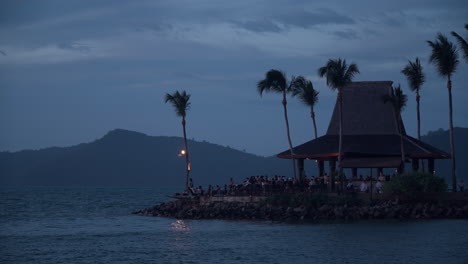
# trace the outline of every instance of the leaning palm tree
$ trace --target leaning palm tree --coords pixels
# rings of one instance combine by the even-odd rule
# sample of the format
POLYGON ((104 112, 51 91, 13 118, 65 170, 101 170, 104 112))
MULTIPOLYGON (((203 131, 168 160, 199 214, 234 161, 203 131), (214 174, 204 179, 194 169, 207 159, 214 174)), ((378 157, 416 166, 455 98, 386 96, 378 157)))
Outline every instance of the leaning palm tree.
POLYGON ((318 101, 318 97, 319 91, 315 90, 311 81, 299 75, 295 80, 293 87, 292 94, 293 97, 298 96, 302 103, 309 107, 310 107, 310 112, 313 123, 315 138, 317 138, 317 128, 316 124, 314 108, 318 101))
POLYGON ((265 79, 258 82, 257 87, 261 97, 264 92, 274 92, 282 94, 282 103, 284 112, 284 116, 286 124, 286 129, 288 141, 290 149, 290 153, 293 167, 293 173, 295 179, 296 177, 296 167, 295 163, 292 143, 290 135, 290 131, 288 118, 287 111, 287 100, 286 95, 292 91, 293 84, 295 79, 293 76, 291 82, 288 83, 288 81, 284 72, 277 70, 272 69, 266 73, 265 79))
POLYGON ((459 62, 458 57, 457 49, 455 45, 451 42, 443 35, 439 33, 435 41, 426 41, 432 49, 432 52, 430 57, 429 62, 435 66, 440 76, 447 78, 447 84, 449 99, 449 119, 450 137, 452 177, 452 187, 454 192, 456 192, 456 174, 455 153, 454 146, 453 123, 452 91, 452 86, 451 77, 456 71, 457 66, 459 62))
MULTIPOLYGON (((451 33, 457 40, 460 46, 463 51, 463 55, 466 61, 467 60, 468 62, 468 40, 466 39, 465 39, 455 32, 453 30, 451 33)), ((468 24, 465 24, 465 29, 468 30, 468 24)))
MULTIPOLYGON (((408 81, 409 86, 411 90, 416 93, 417 113, 417 131, 418 139, 421 140, 420 127, 420 92, 422 84, 425 82, 425 76, 423 72, 423 68, 421 65, 419 58, 416 58, 414 62, 408 60, 408 63, 401 72, 405 75, 408 81)), ((424 164, 422 159, 422 170, 424 170, 424 164)))
POLYGON ((395 117, 397 121, 398 132, 400 137, 401 163, 400 164, 399 172, 404 173, 405 155, 403 140, 402 123, 401 113, 404 109, 407 103, 407 95, 404 94, 399 84, 398 86, 392 89, 390 94, 383 95, 383 102, 385 103, 389 102, 393 105, 395 117))
POLYGON ((187 111, 190 106, 189 100, 191 95, 186 93, 186 90, 181 93, 177 91, 172 94, 167 93, 165 96, 165 101, 166 103, 170 102, 174 107, 177 115, 182 118, 182 122, 184 141, 184 154, 186 158, 186 172, 185 187, 187 191, 189 188, 189 176, 191 168, 188 149, 186 131, 186 119, 185 121, 187 111))
POLYGON ((347 85, 351 83, 355 75, 360 73, 357 65, 353 63, 348 66, 346 60, 338 59, 329 59, 326 65, 318 69, 318 73, 320 77, 326 77, 326 81, 328 86, 333 90, 338 90, 338 96, 337 96, 339 115, 339 132, 338 169, 340 176, 341 188, 343 188, 343 182, 342 151, 343 120, 342 89, 347 85))

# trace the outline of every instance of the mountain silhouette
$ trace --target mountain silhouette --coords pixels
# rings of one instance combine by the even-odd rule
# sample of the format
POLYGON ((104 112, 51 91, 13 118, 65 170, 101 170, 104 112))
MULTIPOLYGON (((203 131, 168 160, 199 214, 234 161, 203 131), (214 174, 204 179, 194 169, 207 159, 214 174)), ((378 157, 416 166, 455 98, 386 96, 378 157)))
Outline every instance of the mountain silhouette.
MULTIPOLYGON (((68 147, 55 147, 36 150, 26 150, 15 152, 0 152, 0 185, 63 185, 86 186, 137 186, 141 185, 170 186, 183 186, 185 179, 185 158, 177 156, 183 148, 183 139, 179 137, 149 136, 142 133, 120 129, 114 129, 101 138, 92 142, 68 147)), ((291 169, 291 161, 273 157, 263 157, 212 143, 188 140, 191 157, 191 175, 196 185, 219 184, 225 185, 232 176, 237 183, 251 175, 279 175, 292 176, 291 169)), ((464 177, 462 173, 468 170, 467 164, 468 152, 464 146, 468 146, 468 128, 455 128, 455 136, 457 164, 457 174, 459 178, 464 177)), ((422 140, 448 152, 450 151, 448 131, 440 129, 423 136, 422 140)), ((450 183, 450 160, 436 160, 436 174, 443 177, 450 183)), ((316 175, 317 170, 315 162, 306 160, 305 164, 307 176, 316 175)))
MULTIPOLYGON (((177 156, 183 148, 183 139, 179 137, 149 136, 141 133, 120 129, 109 131, 104 137, 92 142, 69 147, 56 147, 37 150, 25 150, 13 153, 7 152, 0 152, 0 184, 7 185, 149 185, 183 185, 185 181, 185 158, 177 156)), ((262 157, 211 143, 188 140, 191 157, 191 176, 196 184, 226 184, 231 176, 238 182, 246 177, 253 175, 290 175, 290 160, 284 160, 273 157, 262 157)))

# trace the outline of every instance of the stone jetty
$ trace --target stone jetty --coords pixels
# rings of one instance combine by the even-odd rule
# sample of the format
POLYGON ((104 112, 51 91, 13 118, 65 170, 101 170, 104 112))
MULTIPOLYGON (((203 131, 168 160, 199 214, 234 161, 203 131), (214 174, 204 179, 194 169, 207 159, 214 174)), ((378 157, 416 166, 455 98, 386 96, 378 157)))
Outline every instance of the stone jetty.
POLYGON ((403 201, 399 199, 393 199, 391 200, 380 200, 369 202, 358 202, 354 201, 337 203, 328 201, 305 205, 294 205, 294 206, 271 203, 267 200, 252 202, 220 201, 211 202, 195 200, 178 200, 164 203, 132 213, 137 215, 169 217, 181 219, 218 219, 241 220, 260 220, 283 221, 328 221, 332 220, 345 221, 376 219, 468 219, 468 203, 466 200, 458 201, 403 201))

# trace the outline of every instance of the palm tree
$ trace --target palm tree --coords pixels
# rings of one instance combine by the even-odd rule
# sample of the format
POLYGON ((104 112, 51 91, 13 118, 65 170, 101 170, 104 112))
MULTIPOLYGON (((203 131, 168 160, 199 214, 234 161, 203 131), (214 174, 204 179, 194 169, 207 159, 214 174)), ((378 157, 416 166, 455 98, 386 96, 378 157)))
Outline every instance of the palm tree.
POLYGON ((452 91, 451 93, 452 88, 451 77, 455 73, 458 63, 459 63, 457 50, 456 46, 452 43, 443 35, 439 33, 435 41, 426 41, 432 49, 432 52, 430 57, 429 62, 435 66, 438 72, 442 77, 447 78, 447 85, 449 97, 449 119, 450 137, 452 177, 452 187, 454 192, 456 192, 456 175, 455 152, 454 147, 453 122, 452 91))
POLYGON ((298 96, 302 103, 310 107, 310 112, 313 123, 314 128, 315 138, 317 138, 317 130, 315 116, 314 108, 318 101, 318 97, 319 91, 315 90, 311 81, 306 79, 302 76, 298 76, 295 80, 293 87, 292 94, 293 97, 298 96))
MULTIPOLYGON (((463 51, 463 55, 466 61, 467 60, 468 62, 468 41, 460 36, 460 35, 453 31, 451 33, 457 40, 463 51)), ((465 29, 468 30, 468 24, 465 24, 465 29)))
POLYGON ((395 117, 397 121, 398 132, 400 136, 401 163, 399 169, 400 173, 404 173, 405 155, 403 140, 402 123, 401 113, 404 109, 407 103, 407 95, 404 94, 399 84, 398 87, 392 89, 390 94, 383 95, 383 102, 386 103, 388 102, 391 103, 394 109, 395 117))
POLYGON ((342 93, 342 89, 347 85, 351 83, 355 75, 360 73, 357 65, 353 63, 348 66, 346 60, 338 59, 329 59, 326 65, 318 69, 318 73, 320 77, 326 77, 326 81, 328 86, 333 90, 338 90, 338 94, 337 98, 339 110, 339 140, 338 169, 340 176, 340 180, 343 190, 343 185, 342 148, 343 122, 342 118, 343 114, 342 93))
POLYGON ((287 136, 290 149, 291 160, 292 160, 294 178, 296 178, 296 167, 295 163, 292 143, 291 141, 289 124, 287 112, 287 100, 286 95, 292 91, 292 87, 295 79, 293 76, 291 82, 288 83, 288 81, 284 72, 278 70, 270 69, 266 74, 265 79, 258 82, 257 87, 261 97, 264 92, 272 92, 281 93, 283 98, 282 101, 283 108, 286 125, 287 136))
POLYGON ((182 117, 182 122, 184 141, 184 154, 186 158, 186 172, 185 187, 187 191, 189 188, 189 176, 191 168, 188 149, 186 131, 186 119, 185 121, 187 111, 190 107, 190 103, 189 100, 191 95, 186 93, 186 90, 181 93, 177 91, 172 94, 167 93, 165 96, 165 103, 169 102, 174 106, 177 116, 182 117))
MULTIPOLYGON (((425 81, 425 76, 423 72, 423 68, 421 65, 419 58, 416 58, 414 62, 408 60, 408 63, 401 72, 407 77, 408 83, 411 90, 416 93, 417 111, 417 131, 418 139, 421 140, 420 127, 420 90, 422 85, 425 81)), ((422 165, 422 169, 424 172, 424 163, 421 159, 422 165)))

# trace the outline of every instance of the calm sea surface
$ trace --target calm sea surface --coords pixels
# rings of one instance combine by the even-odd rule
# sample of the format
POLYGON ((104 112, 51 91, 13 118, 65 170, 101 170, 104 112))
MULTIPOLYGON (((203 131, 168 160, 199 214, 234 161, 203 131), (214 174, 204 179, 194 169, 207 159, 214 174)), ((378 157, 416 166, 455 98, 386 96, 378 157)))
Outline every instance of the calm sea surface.
POLYGON ((190 221, 155 217, 132 216, 131 212, 168 200, 164 195, 175 191, 167 188, 96 188, 35 187, 31 188, 0 188, 0 263, 220 263, 224 264, 237 263, 433 263, 468 263, 468 220, 396 221, 382 221, 351 223, 313 224, 294 224, 240 221, 195 220, 190 221))

